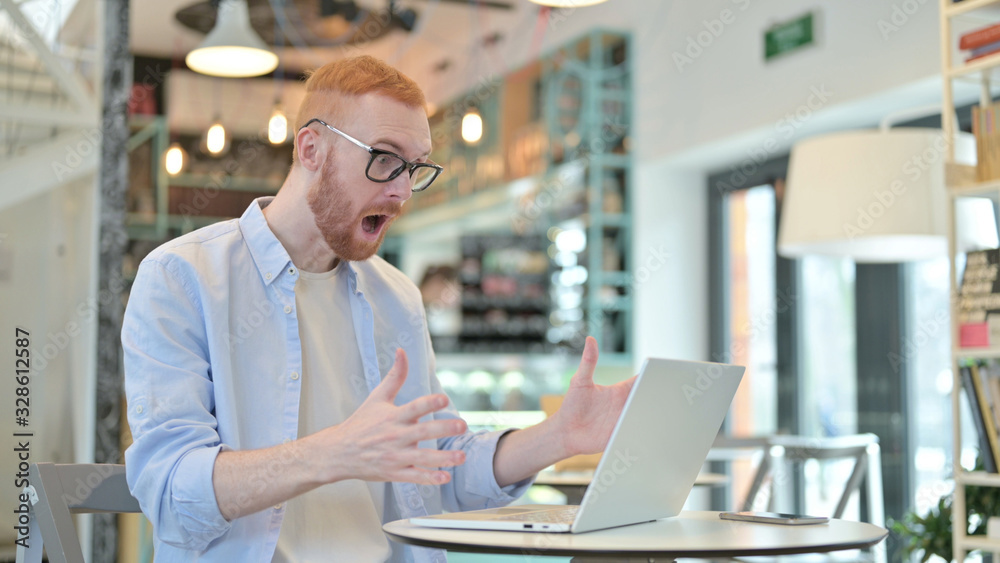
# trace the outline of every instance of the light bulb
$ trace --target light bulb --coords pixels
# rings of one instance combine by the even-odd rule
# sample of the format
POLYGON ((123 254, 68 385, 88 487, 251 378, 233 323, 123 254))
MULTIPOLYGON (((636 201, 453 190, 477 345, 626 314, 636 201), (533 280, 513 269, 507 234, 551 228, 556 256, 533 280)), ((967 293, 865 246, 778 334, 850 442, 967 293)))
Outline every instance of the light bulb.
POLYGON ((271 144, 278 145, 284 143, 287 138, 288 129, 287 124, 287 119, 280 108, 276 107, 269 121, 268 128, 268 139, 271 144))
POLYGON ((165 155, 165 168, 168 174, 172 176, 179 174, 183 170, 186 158, 185 152, 184 151, 180 144, 175 142, 170 146, 165 155))
POLYGON ((217 121, 208 129, 206 136, 206 146, 209 152, 216 155, 220 153, 224 150, 226 143, 226 132, 221 122, 217 121))
POLYGON ((463 140, 470 144, 476 143, 482 138, 483 132, 483 123, 482 118, 476 110, 470 109, 464 116, 462 120, 461 132, 463 140))

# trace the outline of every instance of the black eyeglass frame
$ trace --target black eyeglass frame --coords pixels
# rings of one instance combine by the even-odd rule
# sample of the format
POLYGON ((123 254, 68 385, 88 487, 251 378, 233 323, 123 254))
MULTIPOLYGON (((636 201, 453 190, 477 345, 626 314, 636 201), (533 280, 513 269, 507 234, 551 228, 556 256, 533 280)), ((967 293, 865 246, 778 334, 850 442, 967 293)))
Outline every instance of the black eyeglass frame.
POLYGON ((312 118, 303 125, 299 130, 300 131, 315 122, 340 135, 352 143, 364 149, 369 152, 370 158, 365 170, 366 177, 370 180, 377 183, 387 183, 398 177, 406 169, 411 178, 417 168, 429 168, 434 170, 434 174, 426 184, 419 188, 414 188, 411 184, 411 192, 417 192, 424 191, 433 183, 443 170, 442 166, 431 162, 423 163, 414 163, 393 152, 375 148, 360 141, 318 118, 312 118), (388 155, 399 159, 404 164, 393 171, 388 178, 380 179, 372 177, 369 171, 378 155, 388 155))

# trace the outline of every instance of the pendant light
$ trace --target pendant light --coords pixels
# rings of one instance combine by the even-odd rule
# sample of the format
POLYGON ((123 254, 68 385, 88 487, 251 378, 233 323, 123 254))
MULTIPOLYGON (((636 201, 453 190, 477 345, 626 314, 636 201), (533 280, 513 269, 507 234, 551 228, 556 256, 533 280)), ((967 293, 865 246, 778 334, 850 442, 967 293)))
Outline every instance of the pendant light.
POLYGON ((463 117, 461 127, 461 134, 464 141, 469 144, 475 144, 479 142, 483 135, 483 121, 481 116, 476 108, 469 108, 463 117))
POLYGON ((225 77, 250 77, 266 74, 274 70, 278 64, 278 57, 267 46, 257 33, 251 28, 246 0, 221 0, 215 25, 199 46, 187 55, 185 61, 188 67, 197 72, 207 75, 225 77))
POLYGON ((164 158, 164 164, 166 172, 171 176, 175 176, 181 172, 185 167, 187 163, 187 155, 180 143, 175 141, 170 146, 166 152, 164 158))
POLYGON ((287 140, 288 132, 287 119, 280 105, 280 100, 276 100, 274 108, 268 124, 268 139, 271 144, 276 145, 282 144, 287 140))
POLYGON ((217 117, 206 132, 205 139, 205 147, 210 154, 214 156, 220 156, 225 150, 229 143, 227 132, 221 122, 221 119, 217 117))

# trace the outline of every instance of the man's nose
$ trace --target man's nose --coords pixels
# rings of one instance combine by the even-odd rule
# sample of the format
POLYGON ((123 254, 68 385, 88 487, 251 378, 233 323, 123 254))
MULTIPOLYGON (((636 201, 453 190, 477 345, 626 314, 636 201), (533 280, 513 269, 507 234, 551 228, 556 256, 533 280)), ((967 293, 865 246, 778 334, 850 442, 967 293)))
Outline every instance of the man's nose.
POLYGON ((410 176, 407 171, 402 171, 397 177, 390 181, 383 184, 386 196, 395 199, 402 201, 408 200, 412 195, 412 184, 410 176))

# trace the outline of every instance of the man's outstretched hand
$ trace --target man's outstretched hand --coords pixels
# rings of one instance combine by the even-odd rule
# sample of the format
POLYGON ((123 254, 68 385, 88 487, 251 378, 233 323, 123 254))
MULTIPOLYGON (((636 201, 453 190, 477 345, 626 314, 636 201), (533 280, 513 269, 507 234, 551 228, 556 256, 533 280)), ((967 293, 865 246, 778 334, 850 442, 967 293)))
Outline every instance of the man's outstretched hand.
POLYGON ((635 377, 610 386, 602 386, 594 383, 593 377, 598 358, 598 347, 595 338, 587 336, 579 368, 572 378, 560 408, 552 417, 560 429, 560 434, 563 438, 565 451, 570 455, 598 453, 604 451, 627 398, 635 381, 635 377))
POLYGON ((465 462, 465 452, 422 448, 417 447, 419 442, 462 434, 468 429, 466 423, 459 419, 434 420, 420 423, 419 418, 445 408, 448 404, 448 396, 441 394, 426 395, 400 406, 393 403, 407 376, 408 366, 405 351, 398 349, 392 369, 356 411, 342 423, 316 434, 317 460, 329 469, 331 480, 353 478, 371 481, 403 481, 424 484, 442 484, 451 480, 448 471, 433 469, 459 465, 465 462))
POLYGON ((518 482, 561 460, 574 455, 603 452, 634 383, 635 377, 610 386, 595 385, 593 378, 598 359, 598 346, 594 337, 587 337, 579 368, 572 378, 559 410, 540 424, 504 435, 498 444, 494 460, 494 470, 497 482, 501 487, 518 482))
POLYGON ((468 426, 460 419, 435 420, 420 422, 419 418, 447 407, 448 399, 444 394, 428 395, 399 406, 393 403, 406 379, 408 368, 406 354, 401 350, 397 350, 394 366, 359 408, 344 422, 288 443, 263 449, 219 452, 213 468, 213 486, 221 513, 229 521, 270 507, 325 484, 346 479, 360 479, 372 481, 405 481, 423 484, 442 484, 450 481, 450 473, 439 468, 459 465, 465 462, 465 452, 418 448, 418 442, 464 433, 468 426))

